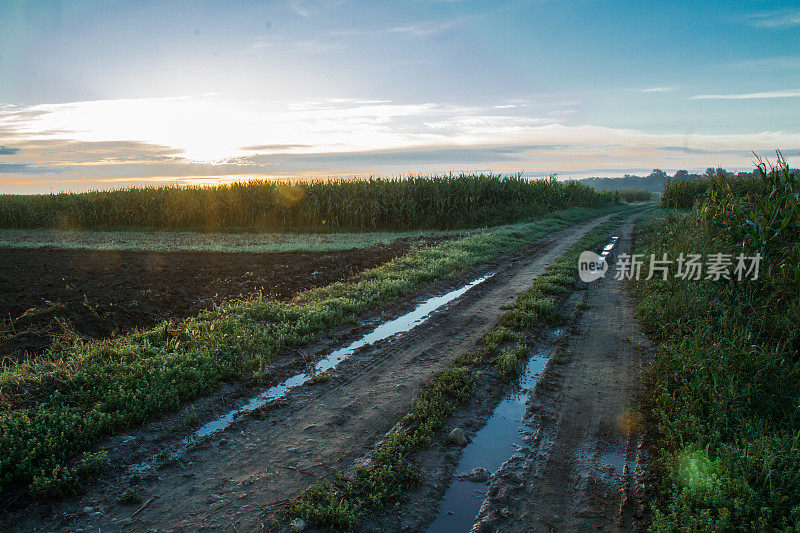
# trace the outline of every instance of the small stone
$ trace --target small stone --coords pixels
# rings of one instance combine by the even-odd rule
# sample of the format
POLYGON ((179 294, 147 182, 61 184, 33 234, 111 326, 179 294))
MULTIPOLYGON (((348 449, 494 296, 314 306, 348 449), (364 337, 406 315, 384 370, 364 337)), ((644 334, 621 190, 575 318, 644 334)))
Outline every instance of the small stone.
POLYGON ((483 483, 487 481, 491 475, 491 471, 485 468, 477 467, 473 469, 457 476, 455 476, 459 479, 479 483, 483 483))
POLYGON ((303 532, 306 528, 306 522, 301 518, 294 518, 290 523, 290 527, 291 531, 296 532, 303 532))
POLYGON ((454 428, 450 433, 447 438, 447 442, 451 444, 463 447, 467 445, 467 440, 462 429, 460 428, 454 428))
POLYGON ((91 513, 94 509, 94 507, 88 506, 87 506, 83 508, 83 512, 89 514, 87 513, 91 513))

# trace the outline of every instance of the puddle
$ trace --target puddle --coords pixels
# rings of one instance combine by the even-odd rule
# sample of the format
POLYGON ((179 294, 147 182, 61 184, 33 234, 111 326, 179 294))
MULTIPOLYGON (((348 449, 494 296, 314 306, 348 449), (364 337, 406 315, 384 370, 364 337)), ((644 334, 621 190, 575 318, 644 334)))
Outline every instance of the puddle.
MULTIPOLYGON (((561 330, 555 330, 546 343, 547 347, 531 356, 519 380, 519 388, 500 402, 483 428, 477 433, 472 442, 465 447, 464 452, 456 470, 458 474, 480 467, 495 472, 518 450, 524 446, 523 436, 524 426, 523 422, 528 400, 555 347, 555 341, 561 334, 561 330)), ((472 527, 489 488, 489 483, 477 483, 454 478, 444 497, 437 517, 426 531, 435 532, 469 531, 472 527)))
POLYGON ((626 458, 624 453, 612 452, 607 453, 599 455, 599 461, 602 463, 613 467, 615 473, 620 474, 622 473, 627 462, 626 458))
POLYGON ((371 332, 347 346, 336 350, 317 362, 313 370, 309 373, 299 373, 266 390, 241 407, 223 416, 204 425, 195 432, 189 439, 203 438, 228 426, 239 415, 250 412, 274 400, 281 398, 290 390, 304 383, 314 374, 328 371, 334 368, 341 362, 349 357, 358 349, 400 333, 406 332, 423 323, 431 316, 433 312, 462 295, 470 289, 491 277, 492 273, 477 279, 460 288, 439 296, 432 297, 422 303, 412 311, 395 319, 380 325, 371 332))
MULTIPOLYGON (((562 330, 555 330, 544 343, 546 347, 530 357, 519 382, 519 388, 509 396, 501 400, 486 424, 476 435, 473 441, 465 447, 461 460, 456 469, 456 474, 460 474, 476 468, 486 468, 494 473, 515 453, 524 447, 523 434, 525 430, 523 421, 528 400, 555 347, 555 341, 561 334, 562 330)), ((489 489, 489 483, 477 483, 454 478, 443 499, 437 516, 426 530, 430 533, 461 531, 470 531, 477 515, 489 489)), ((600 258, 605 259, 612 251, 619 237, 615 236, 604 248, 600 258)))
POLYGON ((615 236, 610 239, 612 240, 603 248, 603 250, 600 255, 600 260, 605 260, 608 255, 610 254, 619 238, 618 236, 615 236))
MULTIPOLYGON (((348 345, 332 352, 316 363, 311 372, 298 373, 258 394, 245 404, 205 424, 183 440, 169 453, 169 457, 174 458, 180 456, 195 442, 227 427, 236 419, 286 395, 289 391, 305 383, 314 374, 331 370, 354 353, 358 349, 401 333, 406 332, 423 323, 442 307, 458 298, 472 288, 492 277, 495 273, 488 273, 459 288, 442 295, 429 298, 408 313, 378 326, 371 332, 348 345)), ((147 461, 130 467, 132 471, 141 471, 153 465, 154 457, 147 461)))

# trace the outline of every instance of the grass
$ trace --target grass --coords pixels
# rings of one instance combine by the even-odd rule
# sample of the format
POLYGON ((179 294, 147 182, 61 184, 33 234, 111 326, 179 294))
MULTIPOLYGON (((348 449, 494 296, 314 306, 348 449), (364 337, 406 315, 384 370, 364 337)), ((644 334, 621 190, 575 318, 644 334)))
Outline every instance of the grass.
POLYGON ((651 448, 656 492, 651 531, 798 531, 800 523, 800 329, 800 185, 779 156, 777 168, 759 164, 759 177, 741 182, 713 178, 706 193, 691 211, 664 211, 644 225, 638 240, 644 244, 640 252, 677 257, 680 252, 763 254, 759 279, 739 281, 685 281, 673 278, 640 282, 636 288, 640 301, 636 312, 647 330, 660 342, 657 356, 647 375, 647 386, 641 400, 653 442, 651 448))
POLYGON ((0 248, 19 248, 36 249, 40 248, 135 251, 156 252, 214 252, 237 253, 314 252, 368 248, 375 245, 392 243, 398 239, 418 239, 426 237, 456 237, 483 230, 408 231, 396 232, 312 233, 218 233, 159 231, 109 231, 30 229, 0 229, 0 248))
POLYGON ((417 400, 402 420, 375 449, 366 465, 357 466, 350 475, 338 474, 333 481, 322 481, 306 489, 288 505, 287 513, 290 518, 300 517, 317 526, 341 530, 354 530, 367 515, 398 504, 408 492, 419 484, 422 478, 413 463, 414 453, 431 446, 452 414, 472 398, 478 380, 493 375, 508 383, 518 375, 522 363, 530 352, 525 344, 526 333, 555 316, 555 301, 547 295, 555 295, 576 287, 578 254, 585 249, 596 249, 607 241, 607 232, 617 224, 622 215, 617 215, 610 221, 600 225, 575 244, 540 276, 534 280, 531 287, 520 295, 498 324, 481 339, 479 347, 472 352, 459 355, 448 369, 434 375, 421 386, 417 400), (530 314, 525 321, 509 318, 522 311, 530 314), (537 309, 548 309, 535 319, 537 309))
POLYGON ((92 480, 103 468, 107 455, 105 451, 95 453, 84 453, 80 460, 73 466, 56 465, 47 474, 36 477, 31 484, 30 492, 33 497, 40 499, 56 498, 63 496, 80 494, 86 483, 92 480))
POLYGON ((332 377, 330 373, 325 372, 319 372, 312 375, 311 380, 313 384, 329 382, 332 377))
POLYGON ((524 179, 521 175, 463 174, 444 176, 413 176, 395 179, 286 181, 259 180, 208 187, 151 187, 43 195, 0 195, 0 228, 212 230, 248 229, 258 231, 312 231, 446 229, 483 227, 512 223, 571 207, 594 207, 621 203, 619 195, 611 192, 597 191, 579 183, 524 179))
POLYGON ((130 487, 123 492, 117 500, 120 504, 127 505, 133 505, 141 503, 142 498, 136 487, 130 487))
POLYGON ((151 329, 104 341, 80 341, 53 348, 42 356, 4 365, 0 374, 0 490, 18 482, 33 485, 46 482, 60 469, 70 468, 78 456, 107 436, 141 424, 162 413, 178 410, 185 402, 216 390, 223 380, 241 379, 258 383, 270 380, 270 364, 276 355, 289 347, 306 343, 318 335, 378 306, 393 301, 433 281, 451 278, 481 263, 491 262, 499 253, 516 251, 550 233, 585 219, 620 208, 614 207, 566 210, 536 221, 501 228, 415 251, 362 274, 358 280, 310 290, 287 303, 264 298, 229 303, 188 319, 164 322, 151 329))

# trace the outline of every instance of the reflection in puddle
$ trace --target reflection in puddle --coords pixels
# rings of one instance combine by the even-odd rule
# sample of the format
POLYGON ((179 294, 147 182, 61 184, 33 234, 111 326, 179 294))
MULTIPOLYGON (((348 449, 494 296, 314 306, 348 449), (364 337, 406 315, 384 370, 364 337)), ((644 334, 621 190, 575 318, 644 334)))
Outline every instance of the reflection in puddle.
POLYGON ((619 238, 618 236, 614 236, 611 240, 604 248, 600 255, 600 260, 605 260, 606 258, 611 252, 616 243, 619 238))
POLYGON ((312 373, 299 373, 276 385, 264 391, 242 407, 232 411, 221 417, 206 424, 200 428, 186 440, 205 437, 216 431, 223 429, 231 423, 237 415, 250 412, 264 405, 270 401, 283 397, 288 391, 300 385, 306 381, 314 374, 331 370, 354 353, 359 348, 383 340, 400 333, 408 331, 427 320, 433 312, 462 295, 473 287, 481 283, 493 275, 493 273, 481 277, 460 288, 440 296, 433 297, 425 301, 412 311, 393 320, 380 325, 375 330, 350 344, 331 353, 316 363, 312 373))
MULTIPOLYGON (((526 411, 526 404, 550 356, 555 348, 555 340, 562 334, 561 330, 555 330, 545 343, 546 348, 531 356, 519 382, 520 388, 501 401, 485 425, 465 449, 457 470, 459 474, 480 467, 495 472, 518 450, 524 447, 523 435, 524 427, 523 419, 526 411)), ((436 518, 427 529, 428 533, 439 532, 470 531, 477 515, 489 489, 489 483, 481 484, 454 478, 445 495, 436 518)), ((603 260, 610 254, 619 237, 613 236, 600 255, 603 260)))
MULTIPOLYGON (((492 277, 495 273, 488 273, 459 288, 442 295, 433 297, 423 302, 410 312, 395 319, 377 326, 373 331, 348 345, 333 352, 317 362, 313 370, 308 373, 299 373, 262 392, 243 405, 205 424, 182 441, 169 455, 174 458, 181 455, 196 441, 228 427, 237 417, 251 412, 287 394, 290 390, 303 384, 314 374, 331 370, 361 347, 383 340, 400 333, 406 332, 423 323, 437 310, 461 296, 469 290, 492 277)), ((131 467, 135 471, 144 470, 153 464, 154 458, 131 467)))
MULTIPOLYGON (((523 421, 528 400, 555 347, 554 342, 561 334, 561 330, 554 330, 546 347, 530 357, 519 381, 519 388, 500 402, 485 425, 466 448, 457 469, 458 474, 480 467, 495 472, 503 465, 514 452, 524 446, 523 435, 523 421)), ((467 480, 453 479, 443 500, 437 517, 428 528, 427 532, 470 531, 490 485, 471 482, 467 480)))

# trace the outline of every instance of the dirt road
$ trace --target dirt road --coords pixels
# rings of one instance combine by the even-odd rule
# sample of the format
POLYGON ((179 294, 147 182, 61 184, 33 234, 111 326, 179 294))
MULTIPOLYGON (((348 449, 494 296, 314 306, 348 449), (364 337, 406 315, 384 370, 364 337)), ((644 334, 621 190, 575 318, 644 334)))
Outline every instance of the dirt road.
MULTIPOLYGON (((98 483, 82 499, 66 501, 51 506, 39 505, 12 517, 20 530, 87 530, 184 531, 235 529, 242 531, 257 530, 263 511, 295 494, 333 469, 346 469, 396 423, 414 401, 419 384, 435 372, 448 366, 456 356, 469 350, 494 325, 519 292, 594 225, 609 217, 602 218, 555 233, 515 258, 493 268, 495 275, 409 332, 363 348, 337 367, 329 382, 298 387, 267 411, 259 411, 195 446, 184 456, 138 478, 122 469, 98 483), (124 506, 115 501, 125 489, 135 485, 145 506, 124 506)), ((133 449, 158 447, 159 441, 147 427, 139 433, 121 437, 133 449)), ((406 301, 404 307, 413 307, 414 301, 406 301)))
MULTIPOLYGON (((590 284, 586 298, 587 307, 551 359, 526 412, 525 453, 515 454, 495 475, 473 531, 635 531, 641 496, 644 455, 638 416, 630 409, 640 383, 642 367, 647 363, 652 347, 638 328, 633 314, 634 306, 621 281, 614 279, 613 270, 604 279, 590 284)), ((618 253, 630 253, 632 222, 622 227, 618 253)))

